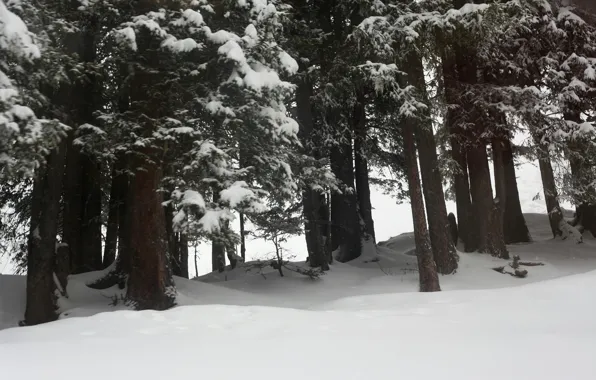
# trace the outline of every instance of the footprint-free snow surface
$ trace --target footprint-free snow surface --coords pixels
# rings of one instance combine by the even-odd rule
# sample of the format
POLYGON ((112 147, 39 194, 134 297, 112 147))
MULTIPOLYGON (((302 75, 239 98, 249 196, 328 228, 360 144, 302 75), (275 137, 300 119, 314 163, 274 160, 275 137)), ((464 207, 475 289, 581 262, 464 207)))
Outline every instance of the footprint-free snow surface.
POLYGON ((370 253, 350 264, 335 264, 330 272, 317 281, 288 272, 283 278, 274 270, 246 272, 246 268, 205 276, 196 281, 177 279, 179 306, 164 312, 126 310, 123 305, 111 306, 123 291, 115 288, 99 292, 88 288, 84 284, 100 273, 72 276, 68 286, 69 299, 61 301, 61 320, 36 327, 14 328, 24 311, 24 277, 0 275, 0 353, 0 371, 3 379, 59 379, 63 380, 122 379, 156 380, 182 378, 239 379, 326 379, 449 379, 596 380, 596 241, 588 237, 584 244, 550 240, 546 215, 531 214, 527 217, 535 243, 509 247, 512 253, 521 255, 523 261, 543 262, 544 266, 528 267, 529 275, 524 280, 495 272, 491 268, 507 265, 505 261, 478 254, 460 254, 460 270, 454 275, 441 277, 442 293, 418 294, 416 265, 411 234, 404 234, 380 244, 376 253, 370 253))

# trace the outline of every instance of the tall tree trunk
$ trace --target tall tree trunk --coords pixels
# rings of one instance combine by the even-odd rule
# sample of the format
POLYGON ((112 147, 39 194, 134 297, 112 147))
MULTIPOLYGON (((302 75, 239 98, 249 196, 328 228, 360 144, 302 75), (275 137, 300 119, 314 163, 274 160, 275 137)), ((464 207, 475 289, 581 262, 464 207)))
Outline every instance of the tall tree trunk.
POLYGON ((60 207, 65 160, 66 143, 64 140, 49 156, 45 168, 40 171, 34 185, 31 221, 28 248, 25 324, 34 325, 51 321, 57 318, 54 292, 55 288, 54 277, 56 253, 56 238, 58 231, 58 218, 60 207))
POLYGON ((530 233, 525 220, 521 206, 517 181, 516 174, 515 164, 511 142, 508 138, 504 138, 502 141, 505 189, 505 195, 504 216, 503 224, 505 240, 506 244, 522 243, 531 241, 530 233))
POLYGON ((429 234, 427 229, 422 192, 420 186, 420 182, 414 137, 414 128, 411 121, 407 120, 403 126, 404 153, 406 161, 406 167, 414 228, 414 232, 419 273, 420 292, 429 292, 440 291, 439 281, 431 246, 429 234))
POLYGON ((73 144, 74 136, 74 132, 71 132, 67 144, 67 153, 64 183, 64 197, 63 222, 63 242, 68 245, 70 257, 70 268, 73 273, 78 273, 79 263, 79 257, 81 250, 80 244, 82 224, 82 172, 80 153, 78 147, 73 144))
POLYGON ((130 189, 131 176, 127 173, 128 167, 128 160, 123 154, 117 158, 118 165, 121 169, 118 174, 116 183, 118 196, 117 211, 118 220, 117 241, 117 256, 115 262, 111 265, 111 269, 103 276, 87 284, 87 286, 96 289, 106 289, 118 284, 121 289, 125 288, 126 281, 132 267, 132 260, 130 247, 131 241, 131 228, 133 221, 133 217, 129 211, 133 196, 130 189))
POLYGON ((451 156, 457 166, 453 176, 453 183, 455 192, 457 209, 458 236, 464 244, 464 251, 471 252, 478 250, 478 236, 477 227, 473 220, 473 216, 468 173, 468 166, 465 147, 465 135, 460 127, 456 125, 457 109, 454 108, 458 101, 457 89, 458 85, 457 70, 456 60, 452 53, 444 51, 442 57, 442 63, 445 87, 445 96, 448 106, 445 122, 446 128, 450 133, 451 156))
MULTIPOLYGON (((434 259, 436 263, 438 272, 444 274, 450 274, 455 272, 458 266, 455 246, 449 235, 448 221, 441 173, 439 166, 435 140, 432 128, 430 116, 425 111, 424 120, 412 120, 411 123, 417 123, 414 127, 420 162, 420 170, 422 178, 422 185, 428 220, 429 230, 434 259)), ((411 53, 408 58, 407 68, 410 84, 416 87, 422 96, 424 101, 428 100, 422 62, 417 54, 411 53)))
POLYGON ((79 266, 75 269, 75 273, 93 271, 102 269, 102 239, 101 230, 102 226, 101 215, 102 208, 101 203, 102 199, 101 184, 101 174, 99 163, 93 158, 86 154, 81 155, 82 162, 83 178, 82 191, 83 195, 82 200, 83 204, 82 209, 80 250, 78 253, 79 260, 78 262, 79 266))
MULTIPOLYGON (((74 79, 70 89, 68 100, 68 106, 70 119, 67 123, 74 127, 76 131, 72 131, 68 147, 68 159, 65 189, 64 232, 65 243, 69 246, 71 258, 71 269, 73 273, 78 273, 102 269, 101 222, 101 179, 98 164, 87 154, 81 152, 79 148, 73 144, 74 135, 81 135, 78 128, 83 125, 96 123, 94 112, 98 110, 98 87, 97 76, 93 73, 88 73, 83 77, 74 79)), ((65 48, 68 53, 77 53, 83 65, 95 64, 97 57, 98 18, 94 16, 84 16, 85 20, 83 28, 65 38, 64 43, 65 48)))
MULTIPOLYGON (((320 227, 321 220, 320 215, 320 195, 318 191, 309 187, 304 189, 302 195, 303 213, 305 220, 305 237, 307 245, 309 264, 312 267, 319 267, 325 270, 329 270, 329 265, 325 251, 324 242, 320 227)), ((311 102, 312 90, 312 84, 305 72, 298 85, 296 93, 297 113, 297 117, 301 127, 299 132, 302 143, 305 148, 305 153, 317 159, 317 154, 313 146, 312 135, 314 127, 311 102)), ((307 70, 303 67, 303 72, 307 70)))
POLYGON ((165 213, 162 205, 163 199, 161 193, 156 191, 161 186, 162 170, 156 164, 145 162, 136 165, 144 170, 137 170, 130 186, 131 202, 129 211, 131 216, 130 235, 130 252, 133 263, 128 280, 127 297, 137 309, 149 309, 164 310, 174 305, 175 293, 170 264, 167 253, 167 237, 165 227, 165 213))
POLYGON ((364 95, 358 91, 357 100, 353 112, 354 143, 355 165, 355 180, 359 209, 361 217, 364 223, 364 236, 366 240, 372 239, 373 243, 376 242, 374 227, 374 221, 372 215, 371 193, 370 190, 368 161, 366 149, 367 128, 366 124, 365 103, 364 95))
POLYGON ((343 136, 343 140, 349 141, 340 144, 331 149, 331 167, 333 172, 336 177, 344 187, 342 193, 334 193, 332 197, 332 223, 336 228, 337 237, 333 239, 337 242, 339 251, 336 257, 340 262, 347 262, 358 258, 362 252, 362 239, 358 209, 358 204, 356 195, 354 191, 354 170, 351 139, 349 132, 343 136))
POLYGON ((475 220, 479 228, 479 251, 489 253, 495 257, 504 258, 510 258, 504 241, 502 222, 498 207, 493 200, 488 162, 488 158, 485 145, 480 141, 471 143, 468 149, 468 161, 470 177, 470 185, 475 216, 475 220))

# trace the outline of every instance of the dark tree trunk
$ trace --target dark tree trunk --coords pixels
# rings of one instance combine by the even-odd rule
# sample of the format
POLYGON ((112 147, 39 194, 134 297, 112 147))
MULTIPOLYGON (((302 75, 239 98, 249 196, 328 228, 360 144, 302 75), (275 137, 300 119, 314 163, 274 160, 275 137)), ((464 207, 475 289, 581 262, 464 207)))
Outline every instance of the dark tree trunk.
POLYGON ((439 281, 426 223, 423 198, 421 188, 414 139, 414 127, 410 121, 406 121, 403 126, 404 152, 406 163, 409 192, 411 204, 417 257, 418 262, 420 291, 425 292, 429 292, 440 291, 439 281))
POLYGON ((189 253, 187 236, 180 232, 179 241, 179 246, 178 250, 180 254, 180 276, 185 278, 189 278, 189 269, 188 265, 189 253))
POLYGON ((174 305, 175 293, 170 264, 167 253, 167 237, 165 227, 165 213, 162 205, 163 199, 161 193, 156 191, 161 186, 162 171, 157 165, 143 162, 139 165, 145 170, 137 170, 131 184, 131 202, 129 211, 131 216, 130 235, 130 252, 133 263, 128 280, 127 297, 137 309, 149 309, 164 310, 174 305))
MULTIPOLYGON (((323 236, 321 234, 320 200, 321 196, 318 191, 311 188, 305 188, 302 195, 303 213, 305 220, 305 237, 307 246, 309 265, 312 267, 319 267, 325 270, 329 270, 329 265, 325 251, 323 236)), ((297 117, 300 124, 300 137, 306 154, 317 158, 316 150, 313 147, 312 135, 314 128, 311 103, 312 89, 312 84, 308 78, 306 73, 299 83, 296 91, 297 117)))
POLYGON ((478 225, 479 233, 479 251, 489 253, 495 257, 504 258, 510 258, 504 242, 502 223, 497 205, 493 202, 488 159, 485 145, 479 141, 472 143, 468 149, 468 160, 470 179, 470 186, 475 216, 475 220, 478 225))
MULTIPOLYGON (((168 204, 167 206, 164 206, 165 218, 165 226, 167 239, 167 243, 168 251, 171 262, 172 271, 174 276, 181 276, 181 261, 179 249, 178 234, 174 230, 173 226, 174 210, 172 204, 168 204)), ((167 195, 163 197, 167 199, 169 198, 167 195)))
MULTIPOLYGON (((571 172, 573 191, 574 189, 574 203, 576 207, 576 213, 573 225, 577 227, 582 232, 588 229, 595 237, 596 227, 596 190, 593 184, 596 180, 593 173, 594 162, 592 157, 594 153, 590 146, 590 142, 585 139, 580 138, 576 138, 569 143, 568 148, 569 152, 568 154, 571 172)), ((580 111, 569 111, 564 114, 565 120, 579 124, 583 122, 580 111)))
POLYGON ((240 213, 239 217, 240 225, 240 249, 241 257, 244 262, 246 261, 246 247, 245 226, 245 218, 243 213, 240 213))
MULTIPOLYGON (((435 140, 432 128, 430 115, 425 115, 426 118, 420 121, 413 121, 418 125, 414 126, 420 161, 420 170, 422 178, 422 185, 428 220, 429 230, 433 254, 437 267, 438 272, 444 274, 450 274, 455 272, 458 266, 456 248, 449 235, 448 221, 441 173, 439 166, 435 140)), ((407 68, 410 84, 417 88, 425 100, 427 100, 426 87, 421 59, 415 54, 410 54, 408 59, 407 68)))
POLYGON ((341 144, 332 148, 331 157, 331 167, 334 174, 344 188, 341 194, 337 193, 333 194, 332 199, 332 223, 336 229, 337 237, 333 239, 337 242, 339 251, 336 257, 339 262, 347 262, 356 259, 361 255, 362 249, 362 240, 357 198, 354 189, 354 170, 351 139, 349 133, 343 136, 344 140, 348 139, 350 142, 341 144))
POLYGON ((503 224, 505 240, 506 244, 522 243, 531 241, 531 236, 524 217, 520 201, 516 175, 515 164, 511 142, 507 137, 502 142, 503 151, 504 177, 505 182, 504 213, 504 219, 503 224))
POLYGON ((67 144, 67 154, 64 184, 63 232, 63 242, 68 245, 70 256, 70 268, 73 273, 78 273, 79 263, 79 256, 81 251, 80 244, 82 224, 82 173, 80 153, 78 148, 72 142, 74 138, 74 132, 71 132, 71 136, 67 144))
POLYGON ((456 170, 453 176, 453 184, 455 192, 457 209, 458 235, 464 244, 464 251, 471 252, 478 250, 478 236, 477 227, 473 220, 473 216, 468 173, 468 166, 465 145, 465 135, 460 127, 456 126, 457 111, 453 107, 458 102, 457 89, 457 67, 455 62, 455 58, 450 54, 444 51, 442 59, 446 101, 449 106, 445 120, 446 128, 450 134, 451 156, 457 166, 456 170))
POLYGON ((358 93, 357 97, 357 101, 354 107, 353 115, 354 143, 355 165, 355 181, 360 215, 364 223, 364 238, 367 240, 372 239, 373 243, 376 242, 374 227, 374 221, 372 215, 371 193, 370 190, 368 161, 366 147, 367 130, 365 108, 365 99, 363 93, 358 93))
MULTIPOLYGON (((101 183, 99 166, 92 157, 82 152, 73 143, 74 135, 83 136, 85 132, 72 131, 69 141, 64 197, 64 239, 70 250, 72 273, 78 273, 102 269, 101 224, 101 183)), ((76 128, 88 124, 95 124, 94 112, 98 110, 98 92, 99 87, 97 78, 92 72, 73 81, 67 101, 69 118, 68 123, 76 128)), ((96 46, 98 31, 98 18, 91 16, 85 19, 84 27, 76 33, 71 34, 65 38, 65 49, 70 53, 76 53, 83 64, 94 64, 97 58, 96 46)))
POLYGON ((54 292, 55 288, 54 277, 56 254, 56 239, 58 231, 58 218, 60 207, 65 160, 66 142, 64 141, 49 155, 46 167, 40 171, 34 185, 30 231, 28 246, 28 256, 25 324, 34 325, 51 321, 57 318, 54 292))
POLYGON ((123 156, 118 158, 122 170, 118 176, 117 187, 118 185, 119 201, 117 206, 118 224, 118 237, 117 248, 118 252, 116 260, 109 271, 102 277, 87 284, 87 286, 96 289, 106 289, 118 284, 121 289, 125 288, 126 280, 132 267, 132 260, 130 248, 131 240, 131 227, 133 222, 131 213, 128 211, 134 195, 131 192, 130 186, 131 178, 126 171, 127 169, 127 159, 123 156))
POLYGON ((93 158, 88 155, 84 154, 81 156, 83 175, 82 191, 83 195, 82 200, 82 216, 80 248, 78 255, 78 268, 75 269, 75 273, 93 271, 102 269, 102 240, 101 229, 102 225, 101 216, 101 203, 102 199, 101 184, 101 174, 99 163, 93 158))

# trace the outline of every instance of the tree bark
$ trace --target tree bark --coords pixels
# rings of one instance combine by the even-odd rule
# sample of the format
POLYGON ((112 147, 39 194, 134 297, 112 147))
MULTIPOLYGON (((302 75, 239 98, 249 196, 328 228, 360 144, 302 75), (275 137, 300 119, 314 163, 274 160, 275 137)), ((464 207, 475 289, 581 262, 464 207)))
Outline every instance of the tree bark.
POLYGON ((355 175, 355 180, 359 210, 364 226, 364 238, 369 241, 371 238, 374 244, 376 242, 374 226, 374 221, 372 215, 371 193, 370 190, 368 161, 366 149, 367 130, 365 108, 365 99, 363 94, 359 91, 357 98, 352 117, 354 133, 355 175))
POLYGON ((34 185, 30 231, 28 245, 28 258, 25 321, 25 325, 34 325, 51 321, 57 318, 54 292, 55 288, 54 278, 56 251, 56 238, 58 231, 58 218, 59 212, 65 161, 66 141, 63 141, 49 156, 45 168, 40 171, 34 185))
POLYGON ((486 147, 482 142, 478 142, 472 143, 468 149, 468 161, 470 176, 470 186, 475 216, 475 220, 478 225, 479 233, 479 251, 489 253, 493 256, 506 259, 510 257, 504 242, 502 223, 499 212, 498 205, 492 200, 492 192, 486 147))
POLYGON ((170 264, 167 253, 167 238, 165 228, 165 213, 162 205, 163 199, 161 193, 156 191, 161 186, 162 170, 155 164, 144 161, 137 165, 144 170, 137 170, 131 184, 130 190, 132 197, 129 211, 131 216, 130 235, 130 251, 133 264, 128 278, 127 299, 138 309, 149 309, 164 310, 174 305, 175 293, 170 264))
POLYGON ((82 178, 79 148, 73 145, 74 132, 71 132, 67 144, 67 153, 64 186, 63 232, 63 242, 67 244, 69 248, 70 260, 70 268, 73 273, 78 273, 76 268, 79 268, 79 258, 82 221, 82 178))
POLYGON ((244 262, 246 261, 246 246, 245 225, 245 218, 243 213, 240 213, 239 217, 240 227, 240 250, 241 256, 244 262))
POLYGON ((81 232, 80 249, 77 256, 79 257, 78 264, 79 264, 74 273, 88 272, 102 269, 102 237, 101 230, 102 226, 101 215, 102 208, 101 175, 99 164, 96 159, 86 154, 81 155, 82 163, 83 176, 82 191, 83 195, 82 199, 83 205, 82 204, 81 232))
MULTIPOLYGON (((317 191, 311 188, 305 188, 302 195, 303 213, 305 220, 305 236, 308 254, 308 262, 311 267, 319 267, 325 270, 329 270, 329 265, 325 251, 323 236, 321 234, 320 200, 321 196, 317 191)), ((312 84, 305 72, 299 82, 296 93, 297 117, 301 127, 299 133, 302 143, 305 148, 305 154, 317 158, 316 152, 313 148, 312 135, 314 128, 311 100, 312 92, 312 84)), ((303 71, 307 70, 303 67, 303 71)))
POLYGON ((503 152, 504 175, 505 185, 504 218, 503 225, 505 240, 506 244, 522 243, 531 241, 531 236, 525 220, 521 206, 517 181, 515 165, 512 146, 509 139, 505 138, 502 142, 503 152))
POLYGON ((453 175, 453 182, 456 198, 458 231, 458 235, 464 244, 464 252, 475 252, 478 248, 478 234, 476 225, 473 221, 473 213, 471 199, 465 143, 465 135, 461 128, 456 125, 457 110, 453 108, 458 103, 457 86, 458 88, 457 68, 456 61, 452 54, 444 51, 442 57, 442 64, 443 70, 446 102, 448 105, 445 121, 446 128, 449 132, 450 136, 451 154, 453 161, 458 165, 453 175))
POLYGON ((334 193, 332 196, 332 223, 335 227, 337 236, 333 239, 337 244, 338 253, 336 257, 339 262, 347 262, 360 257, 362 250, 362 240, 357 198, 354 189, 354 170, 351 139, 350 134, 342 136, 344 140, 350 140, 335 146, 331 150, 331 167, 333 172, 336 177, 344 187, 342 193, 334 193))
POLYGON ((188 262, 189 256, 188 241, 187 237, 184 233, 180 233, 179 240, 179 246, 178 250, 180 253, 180 276, 185 278, 189 278, 189 271, 188 262))
POLYGON ((404 155, 406 159, 408 184, 410 197, 417 257, 418 263, 420 291, 425 292, 429 292, 440 291, 439 281, 431 246, 429 234, 427 229, 422 192, 420 186, 420 182, 414 137, 413 126, 409 120, 403 124, 404 155))
MULTIPOLYGON (((429 230, 434 259, 436 263, 438 272, 444 274, 450 274, 455 272, 458 266, 455 246, 449 235, 447 213, 441 173, 439 166, 435 140, 428 112, 424 112, 424 119, 411 121, 417 123, 414 127, 420 162, 420 170, 422 178, 422 185, 428 220, 429 230)), ((417 88, 424 101, 428 100, 422 62, 417 54, 411 53, 408 58, 407 69, 410 84, 417 88)))

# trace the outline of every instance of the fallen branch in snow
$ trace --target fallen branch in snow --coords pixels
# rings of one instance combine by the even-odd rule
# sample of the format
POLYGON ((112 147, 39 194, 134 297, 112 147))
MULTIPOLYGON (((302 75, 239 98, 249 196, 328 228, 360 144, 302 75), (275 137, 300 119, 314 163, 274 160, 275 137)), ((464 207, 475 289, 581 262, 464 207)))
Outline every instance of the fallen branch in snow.
MULTIPOLYGON (((520 269, 521 262, 520 259, 519 255, 515 255, 514 257, 513 255, 513 262, 508 264, 514 271, 515 272, 506 271, 504 266, 495 268, 492 269, 496 271, 503 274, 508 274, 514 277, 523 278, 527 277, 528 273, 528 271, 524 269, 520 269)), ((542 265, 544 265, 540 263, 537 263, 537 264, 542 265)), ((536 263, 530 263, 532 264, 536 264, 536 263)))
POLYGON ((539 262, 521 262, 520 260, 519 265, 522 266, 543 266, 546 264, 539 262))

